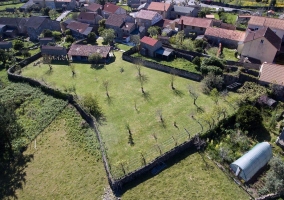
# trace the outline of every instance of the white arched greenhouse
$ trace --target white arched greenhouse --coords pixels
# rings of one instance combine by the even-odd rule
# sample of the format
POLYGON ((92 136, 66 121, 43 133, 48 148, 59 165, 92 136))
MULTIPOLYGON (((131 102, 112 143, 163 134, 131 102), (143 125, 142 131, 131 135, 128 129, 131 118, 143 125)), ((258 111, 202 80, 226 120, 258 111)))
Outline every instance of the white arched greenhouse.
POLYGON ((250 180, 259 170, 267 164, 272 157, 272 149, 271 145, 267 142, 262 142, 253 147, 253 148, 241 157, 231 164, 230 165, 231 170, 233 171, 235 175, 241 178, 246 182, 250 180))

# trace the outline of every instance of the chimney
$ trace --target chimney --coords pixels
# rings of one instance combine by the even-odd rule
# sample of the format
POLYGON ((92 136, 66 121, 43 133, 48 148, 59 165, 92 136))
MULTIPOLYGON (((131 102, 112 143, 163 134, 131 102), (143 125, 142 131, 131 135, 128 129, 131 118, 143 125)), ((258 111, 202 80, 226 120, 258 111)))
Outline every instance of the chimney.
POLYGON ((181 21, 181 31, 184 29, 183 18, 181 21))

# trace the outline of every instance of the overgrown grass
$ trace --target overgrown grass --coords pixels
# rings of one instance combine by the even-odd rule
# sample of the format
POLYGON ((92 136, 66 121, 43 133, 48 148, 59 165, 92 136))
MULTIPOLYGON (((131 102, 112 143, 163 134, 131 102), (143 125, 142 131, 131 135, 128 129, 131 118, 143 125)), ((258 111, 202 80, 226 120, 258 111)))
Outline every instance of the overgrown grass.
POLYGON ((24 3, 19 3, 15 4, 10 4, 2 5, 0 6, 0 10, 5 10, 7 8, 17 8, 21 7, 24 3))
MULTIPOLYGON (((223 55, 222 53, 221 58, 225 60, 238 61, 238 60, 235 56, 235 52, 237 52, 233 49, 229 49, 224 47, 223 50, 223 55)), ((206 51, 207 54, 211 56, 216 56, 218 51, 218 47, 213 47, 207 50, 206 51)))
POLYGON ((197 71, 196 66, 197 65, 195 65, 189 61, 183 58, 168 59, 170 60, 168 62, 166 59, 154 58, 147 57, 140 55, 142 54, 136 53, 132 55, 134 57, 141 58, 145 60, 147 60, 158 63, 162 64, 175 68, 182 69, 187 71, 192 72, 199 74, 201 74, 201 72, 197 71))
POLYGON ((116 46, 120 49, 126 51, 127 51, 133 47, 131 46, 130 46, 122 44, 117 44, 116 46))
POLYGON ((232 199, 249 199, 249 196, 241 189, 229 178, 210 160, 205 156, 203 157, 197 153, 192 154, 188 156, 188 153, 182 153, 175 159, 166 163, 168 167, 158 175, 151 178, 151 174, 142 178, 142 184, 140 180, 134 182, 122 196, 122 199, 128 200, 137 199, 213 199, 227 200, 232 199), (184 160, 178 161, 176 160, 181 158, 184 160), (207 166, 203 160, 203 158, 205 159, 207 166))
MULTIPOLYGON (((104 188, 108 184, 102 162, 98 161, 100 154, 96 149, 96 154, 90 154, 85 151, 86 145, 85 140, 94 140, 88 137, 84 138, 86 131, 94 134, 83 121, 80 116, 72 106, 68 106, 37 139, 35 148, 35 142, 31 143, 27 150, 24 154, 32 154, 34 158, 27 166, 24 171, 25 175, 25 183, 22 189, 17 189, 16 196, 20 199, 78 199, 100 199, 104 192, 104 188)), ((92 146, 97 146, 97 142, 95 140, 92 146)))
MULTIPOLYGON (((123 162, 128 163, 126 171, 129 172, 141 166, 140 152, 146 157, 147 163, 161 154, 157 147, 158 145, 163 153, 175 147, 174 146, 188 140, 188 135, 183 128, 186 128, 192 136, 202 129, 195 120, 191 119, 191 115, 201 119, 204 114, 211 112, 214 108, 215 103, 207 96, 201 93, 201 85, 200 83, 177 77, 174 77, 174 84, 175 90, 171 90, 171 75, 146 68, 143 67, 141 71, 145 80, 143 85, 145 93, 142 95, 140 82, 137 77, 137 69, 133 64, 126 62, 121 59, 122 52, 115 52, 116 57, 116 61, 103 67, 99 66, 92 68, 90 64, 73 64, 76 73, 76 77, 72 78, 71 68, 66 65, 53 65, 53 70, 50 74, 48 65, 34 66, 30 65, 22 71, 23 75, 42 80, 53 87, 62 90, 67 90, 74 87, 79 98, 88 93, 96 95, 105 117, 105 119, 100 121, 99 129, 105 144, 112 169, 115 177, 121 176, 122 172, 119 167, 118 163, 123 162), (193 105, 193 101, 188 92, 188 85, 195 89, 199 96, 197 102, 198 107, 193 105), (104 80, 109 80, 109 91, 110 98, 107 98, 103 83, 104 80), (129 124, 134 143, 133 147, 129 145, 129 132, 125 126, 129 124), (162 111, 164 122, 160 121, 158 115, 158 110, 162 111)), ((220 99, 219 104, 227 107, 230 113, 234 110, 220 99)), ((204 123, 204 129, 208 128, 204 123)))
POLYGON ((23 127, 24 131, 21 136, 17 141, 19 146, 27 144, 43 131, 46 126, 48 126, 57 115, 68 103, 44 94, 40 89, 34 88, 26 84, 13 83, 8 85, 7 87, 0 91, 0 97, 1 101, 6 102, 12 102, 16 107, 16 113, 18 117, 18 123, 23 127))

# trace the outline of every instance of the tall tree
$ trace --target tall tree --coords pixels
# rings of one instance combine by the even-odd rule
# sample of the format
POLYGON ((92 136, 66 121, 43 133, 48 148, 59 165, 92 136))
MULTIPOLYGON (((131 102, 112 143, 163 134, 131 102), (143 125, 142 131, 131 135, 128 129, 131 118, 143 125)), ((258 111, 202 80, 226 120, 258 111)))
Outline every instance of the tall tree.
POLYGON ((89 54, 88 60, 89 62, 97 64, 102 58, 100 53, 96 52, 94 53, 90 55, 89 54))
POLYGON ((101 34, 101 35, 103 38, 105 43, 110 44, 112 43, 115 37, 115 31, 112 29, 104 29, 101 34))
POLYGON ((152 27, 149 27, 148 32, 149 33, 151 37, 155 36, 159 34, 159 30, 158 27, 154 26, 150 26, 152 27))

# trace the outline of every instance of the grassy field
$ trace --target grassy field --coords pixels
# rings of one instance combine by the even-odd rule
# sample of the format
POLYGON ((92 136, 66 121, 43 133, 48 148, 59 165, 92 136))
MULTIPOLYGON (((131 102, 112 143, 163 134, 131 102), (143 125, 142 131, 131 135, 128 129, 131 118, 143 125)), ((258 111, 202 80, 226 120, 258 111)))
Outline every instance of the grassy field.
POLYGON ((72 106, 66 108, 46 130, 37 138, 36 147, 34 142, 30 144, 24 155, 33 155, 33 158, 31 162, 27 163, 27 167, 24 169, 25 177, 25 183, 22 189, 18 189, 16 192, 17 199, 100 199, 104 192, 104 188, 108 185, 103 165, 97 156, 87 153, 84 148, 72 141, 72 137, 74 137, 74 132, 72 135, 72 129, 79 129, 82 119, 72 106))
POLYGON ((196 65, 195 65, 189 61, 183 58, 178 58, 172 59, 168 61, 163 59, 157 58, 155 58, 145 57, 138 53, 136 53, 132 55, 133 57, 142 58, 146 60, 147 60, 158 63, 170 66, 171 67, 185 70, 191 72, 193 72, 199 74, 202 73, 196 70, 196 65))
MULTIPOLYGON (((170 86, 171 75, 146 68, 142 68, 142 73, 147 80, 144 84, 144 89, 146 92, 143 96, 140 87, 140 83, 137 78, 137 72, 136 68, 133 64, 126 62, 121 59, 122 52, 116 52, 116 61, 99 69, 91 68, 91 64, 73 64, 76 72, 76 77, 72 79, 72 75, 70 67, 66 65, 53 65, 53 71, 49 74, 49 69, 47 65, 35 66, 30 65, 21 71, 24 76, 32 77, 45 82, 54 87, 64 90, 72 87, 76 87, 76 93, 80 96, 90 93, 96 95, 105 117, 105 120, 101 120, 99 128, 107 149, 108 154, 112 168, 120 176, 122 172, 117 166, 119 162, 125 162, 130 164, 126 171, 131 171, 141 166, 141 158, 138 156, 142 151, 148 162, 160 155, 156 145, 160 145, 162 153, 174 147, 176 142, 179 144, 188 139, 188 135, 184 130, 185 127, 192 135, 200 131, 201 129, 197 122, 192 119, 189 115, 194 115, 199 118, 212 111, 216 105, 209 97, 201 93, 201 85, 200 83, 177 77, 175 77, 174 84, 176 90, 173 91, 170 86), (188 85, 195 89, 199 96, 197 102, 200 109, 193 105, 193 101, 188 92, 188 85), (135 145, 131 146, 128 143, 129 135, 125 125, 129 124, 135 145), (107 98, 103 83, 104 79, 109 81, 109 92, 110 98, 107 98), (164 120, 163 124, 159 121, 158 111, 161 111, 164 120), (122 67, 124 72, 120 73, 122 67)), ((226 105, 220 99, 220 105, 226 105)))
POLYGON ((127 200, 150 199, 172 199, 176 200, 191 199, 214 199, 227 200, 236 199, 240 200, 245 199, 249 199, 249 196, 221 171, 212 161, 205 157, 204 158, 207 164, 207 167, 200 154, 196 153, 189 155, 190 151, 179 155, 176 159, 166 163, 168 168, 167 168, 159 174, 151 178, 150 174, 142 178, 142 180, 136 181, 130 185, 128 185, 127 191, 122 195, 122 199, 127 200), (183 159, 180 162, 179 159, 183 159))
POLYGON ((24 3, 19 3, 17 4, 12 4, 0 5, 0 10, 5 10, 7 8, 17 8, 21 7, 24 3))
MULTIPOLYGON (((223 50, 223 55, 222 59, 226 60, 237 61, 239 60, 235 57, 235 50, 233 49, 229 49, 224 47, 223 50)), ((216 56, 218 51, 218 48, 217 47, 213 47, 209 49, 205 52, 209 55, 212 56, 216 56)))

